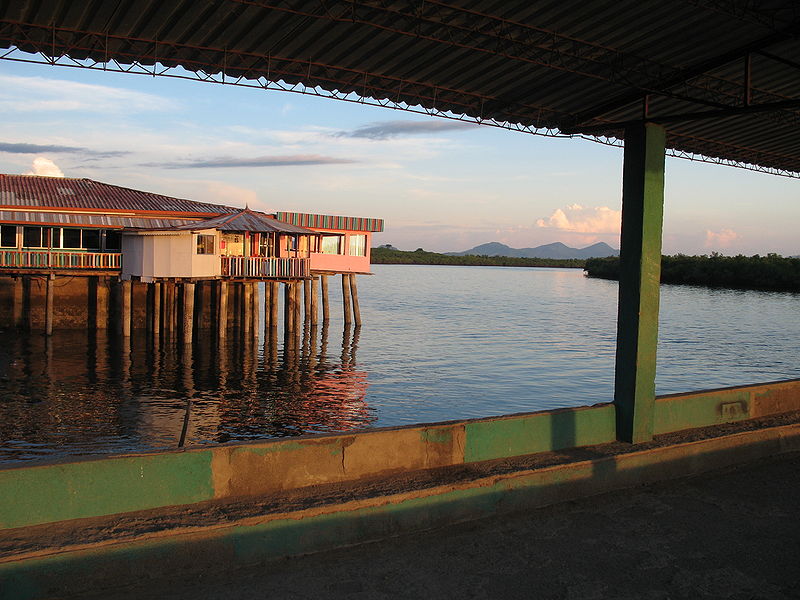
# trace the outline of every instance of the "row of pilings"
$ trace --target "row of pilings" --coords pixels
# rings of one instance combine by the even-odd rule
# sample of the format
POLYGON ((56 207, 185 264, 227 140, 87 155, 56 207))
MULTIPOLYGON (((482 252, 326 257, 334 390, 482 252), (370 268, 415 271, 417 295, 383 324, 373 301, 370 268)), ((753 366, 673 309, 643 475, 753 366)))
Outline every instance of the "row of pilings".
MULTIPOLYGON (((320 275, 309 279, 284 281, 266 280, 262 288, 258 281, 217 280, 195 281, 164 280, 144 283, 124 280, 118 282, 116 330, 125 338, 132 335, 137 300, 145 304, 144 318, 146 330, 154 335, 165 336, 179 336, 184 343, 191 343, 195 332, 198 328, 215 330, 219 339, 224 340, 234 328, 244 336, 255 335, 261 326, 260 319, 263 313, 265 330, 279 327, 279 307, 282 285, 283 289, 283 326, 286 331, 299 334, 305 325, 315 326, 330 321, 329 275, 320 275), (136 294, 134 288, 145 286, 145 293, 136 294)), ((341 274, 343 319, 345 325, 361 326, 361 318, 355 274, 341 274)))
MULTIPOLYGON (((330 322, 329 274, 320 274, 302 280, 241 280, 219 279, 197 280, 161 279, 152 281, 124 280, 112 275, 88 275, 73 273, 14 274, 0 279, 0 327, 43 332, 50 336, 54 329, 107 329, 128 337, 141 330, 161 336, 174 337, 190 343, 197 331, 214 330, 222 341, 234 330, 250 334, 259 329, 263 318, 265 328, 279 327, 279 300, 283 296, 283 326, 288 331, 300 331, 303 326, 330 322)), ((343 322, 360 326, 361 320, 355 274, 341 274, 343 322)))

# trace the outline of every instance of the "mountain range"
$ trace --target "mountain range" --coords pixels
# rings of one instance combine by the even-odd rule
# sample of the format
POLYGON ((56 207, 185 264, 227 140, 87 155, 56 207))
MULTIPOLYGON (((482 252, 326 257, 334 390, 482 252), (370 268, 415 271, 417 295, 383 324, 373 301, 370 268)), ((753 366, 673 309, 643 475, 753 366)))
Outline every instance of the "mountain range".
POLYGON ((551 243, 531 248, 523 248, 517 249, 498 242, 492 242, 479 245, 471 249, 459 252, 447 252, 443 254, 455 256, 474 255, 499 256, 533 258, 564 259, 582 259, 594 257, 619 256, 619 251, 604 242, 600 242, 580 249, 570 247, 560 242, 551 243))

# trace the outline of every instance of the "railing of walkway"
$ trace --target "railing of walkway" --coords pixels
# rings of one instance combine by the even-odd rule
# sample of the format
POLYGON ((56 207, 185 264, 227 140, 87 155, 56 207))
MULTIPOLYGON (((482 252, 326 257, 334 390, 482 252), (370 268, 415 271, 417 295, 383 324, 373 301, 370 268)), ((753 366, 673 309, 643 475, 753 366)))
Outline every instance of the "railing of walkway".
POLYGON ((254 257, 222 256, 222 275, 229 277, 284 277, 291 278, 308 277, 310 272, 310 258, 274 258, 254 257))
POLYGON ((49 251, 1 250, 0 255, 0 268, 46 268, 69 269, 120 269, 121 253, 75 252, 49 251))

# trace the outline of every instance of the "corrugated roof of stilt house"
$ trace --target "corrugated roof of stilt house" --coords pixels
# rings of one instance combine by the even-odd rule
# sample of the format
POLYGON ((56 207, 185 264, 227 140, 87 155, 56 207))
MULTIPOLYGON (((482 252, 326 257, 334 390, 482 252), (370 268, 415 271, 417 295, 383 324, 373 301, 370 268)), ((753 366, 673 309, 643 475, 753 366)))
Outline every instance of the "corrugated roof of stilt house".
POLYGON ((170 228, 176 230, 189 230, 216 229, 220 231, 239 232, 245 231, 259 233, 275 233, 319 235, 319 233, 310 229, 278 220, 264 213, 246 208, 236 212, 182 225, 178 225, 170 228))
MULTIPOLYGON (((275 244, 285 236, 296 237, 296 249, 289 241, 284 249, 273 249, 277 256, 282 258, 282 252, 305 252, 310 259, 310 269, 317 273, 370 273, 371 234, 383 230, 383 219, 290 212, 270 213, 167 196, 86 179, 24 175, 0 174, 0 221, 2 225, 4 257, 0 257, 0 268, 11 269, 42 267, 119 269, 124 252, 118 239, 112 236, 121 233, 131 236, 162 236, 181 232, 196 233, 202 230, 216 230, 223 234, 253 234, 260 241, 267 235, 275 234, 275 244), (10 232, 8 226, 18 228, 10 232)), ((235 240, 220 240, 221 246, 242 243, 235 240)), ((263 250, 247 250, 257 254, 263 250)))
MULTIPOLYGON (((281 211, 273 214, 217 204, 172 197, 96 181, 91 179, 8 174, 0 174, 0 222, 20 224, 31 223, 39 225, 71 225, 97 227, 155 229, 187 225, 190 229, 200 218, 212 219, 236 213, 238 222, 244 224, 248 218, 250 227, 260 227, 259 220, 268 219, 285 224, 287 229, 276 228, 264 230, 291 233, 293 225, 300 228, 296 233, 305 233, 310 229, 323 229, 374 232, 383 231, 384 223, 382 219, 281 211), (33 209, 46 209, 46 212, 29 212, 33 209)), ((243 227, 238 231, 260 231, 243 227)))
POLYGON ((162 214, 190 214, 200 216, 235 212, 239 209, 219 204, 207 203, 173 197, 104 183, 85 178, 77 179, 73 178, 26 175, 0 174, 0 208, 11 207, 26 207, 61 208, 80 211, 101 210, 110 212, 117 211, 132 211, 162 214))

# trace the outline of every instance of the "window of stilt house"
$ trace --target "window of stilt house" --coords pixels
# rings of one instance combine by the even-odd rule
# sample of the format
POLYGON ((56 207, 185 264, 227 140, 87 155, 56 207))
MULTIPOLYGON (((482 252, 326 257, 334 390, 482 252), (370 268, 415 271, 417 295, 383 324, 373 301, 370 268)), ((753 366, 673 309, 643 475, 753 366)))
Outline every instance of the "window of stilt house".
POLYGON ((349 235, 349 256, 366 256, 366 235, 349 235))
POLYGON ((2 225, 0 228, 0 246, 7 248, 17 248, 17 227, 14 225, 2 225))
POLYGON ((326 235, 328 234, 322 236, 321 247, 321 252, 324 254, 342 254, 342 245, 343 235, 326 235))
POLYGON ((196 254, 201 255, 213 255, 215 252, 215 235, 198 234, 196 244, 196 254))

